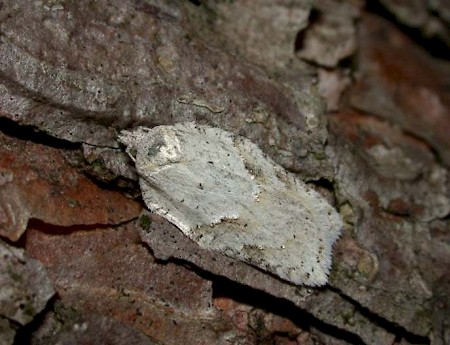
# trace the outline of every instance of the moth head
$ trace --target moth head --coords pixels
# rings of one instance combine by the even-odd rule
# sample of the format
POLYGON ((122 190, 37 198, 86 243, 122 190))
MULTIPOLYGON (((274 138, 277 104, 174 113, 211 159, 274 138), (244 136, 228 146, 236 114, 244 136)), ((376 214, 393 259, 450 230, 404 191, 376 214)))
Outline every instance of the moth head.
POLYGON ((150 135, 148 135, 147 142, 142 147, 144 151, 142 153, 144 158, 153 164, 159 166, 163 166, 174 163, 179 162, 181 158, 181 153, 180 142, 175 132, 169 128, 160 126, 153 129, 150 135))
POLYGON ((135 161, 137 166, 164 166, 169 164, 178 162, 180 159, 180 142, 174 131, 163 126, 152 128, 140 127, 133 130, 125 130, 121 132, 118 138, 120 142, 127 146, 126 151, 131 158, 135 161))

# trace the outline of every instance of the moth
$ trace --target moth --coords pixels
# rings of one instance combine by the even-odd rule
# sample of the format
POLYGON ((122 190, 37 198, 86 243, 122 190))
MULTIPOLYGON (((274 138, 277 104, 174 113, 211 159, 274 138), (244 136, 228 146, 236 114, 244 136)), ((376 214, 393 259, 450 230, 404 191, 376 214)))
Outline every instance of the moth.
POLYGON ((126 150, 135 163, 144 202, 149 209, 165 218, 201 247, 210 250, 214 250, 262 269, 292 283, 301 285, 318 286, 326 284, 332 260, 332 247, 343 227, 343 222, 338 212, 318 193, 296 176, 274 162, 256 145, 247 139, 222 129, 188 122, 151 128, 141 127, 120 132, 119 139, 126 146, 126 150))

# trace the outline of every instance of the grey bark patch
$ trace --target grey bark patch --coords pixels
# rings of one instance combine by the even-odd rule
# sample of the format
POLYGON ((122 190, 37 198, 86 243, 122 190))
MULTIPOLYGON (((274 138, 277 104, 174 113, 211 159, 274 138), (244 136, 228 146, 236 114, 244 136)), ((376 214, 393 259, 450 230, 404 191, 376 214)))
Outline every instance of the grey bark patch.
POLYGON ((331 266, 332 246, 343 226, 342 220, 334 208, 321 196, 292 174, 287 172, 264 154, 255 144, 244 138, 217 128, 189 123, 180 123, 170 126, 159 126, 151 129, 142 127, 132 131, 122 131, 119 140, 127 146, 127 151, 135 161, 144 201, 150 210, 166 218, 202 248, 218 251, 258 267, 293 283, 315 286, 325 284, 331 266))

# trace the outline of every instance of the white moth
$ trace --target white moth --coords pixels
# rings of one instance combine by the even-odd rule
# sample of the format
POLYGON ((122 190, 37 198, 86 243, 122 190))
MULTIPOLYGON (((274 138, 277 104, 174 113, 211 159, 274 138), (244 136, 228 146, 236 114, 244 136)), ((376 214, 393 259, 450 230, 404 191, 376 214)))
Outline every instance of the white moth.
POLYGON ((292 283, 315 286, 326 284, 331 264, 332 245, 338 237, 343 226, 340 216, 323 197, 300 180, 267 157, 258 147, 247 139, 217 128, 189 123, 179 123, 174 125, 149 128, 141 127, 131 131, 122 131, 119 140, 127 146, 127 151, 135 162, 144 201, 150 210, 166 218, 202 248, 216 250, 272 273, 292 283))

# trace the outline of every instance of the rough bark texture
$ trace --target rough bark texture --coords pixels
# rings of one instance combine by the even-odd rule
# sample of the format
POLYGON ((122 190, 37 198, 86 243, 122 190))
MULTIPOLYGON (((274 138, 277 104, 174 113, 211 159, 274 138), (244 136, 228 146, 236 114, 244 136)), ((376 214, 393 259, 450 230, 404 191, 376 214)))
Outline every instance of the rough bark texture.
POLYGON ((183 1, 143 0, 17 1, 0 1, 0 344, 180 344, 246 344, 450 344, 450 94, 449 34, 450 8, 448 1, 390 1, 287 0, 183 1), (268 156, 320 192, 341 215, 346 225, 333 250, 333 265, 327 286, 319 288, 297 286, 259 269, 216 252, 201 249, 166 220, 144 209, 134 167, 117 138, 119 130, 188 121, 214 126, 245 137, 260 147, 268 156))

